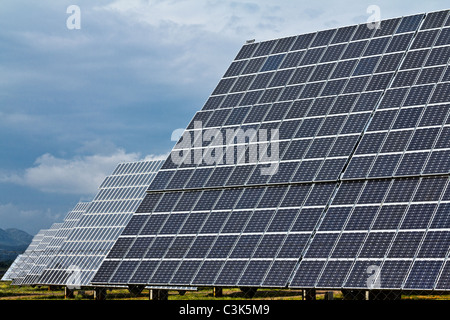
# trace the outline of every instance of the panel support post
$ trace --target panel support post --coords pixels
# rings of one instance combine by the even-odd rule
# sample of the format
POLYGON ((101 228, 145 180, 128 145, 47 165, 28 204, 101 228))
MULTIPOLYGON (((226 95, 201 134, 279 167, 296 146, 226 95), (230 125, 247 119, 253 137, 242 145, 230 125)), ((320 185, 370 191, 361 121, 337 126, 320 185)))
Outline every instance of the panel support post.
POLYGON ((131 285, 127 287, 129 288, 128 289, 130 293, 130 294, 132 297, 136 297, 140 295, 144 289, 145 287, 143 286, 131 285))
POLYGON ((305 289, 304 291, 303 289, 303 294, 304 300, 316 300, 316 290, 314 289, 305 289))
POLYGON ((333 292, 334 291, 327 291, 326 293, 325 291, 324 300, 332 300, 334 299, 333 292))
POLYGON ((106 299, 106 288, 95 288, 94 291, 94 300, 99 301, 107 300, 106 299))
POLYGON ((69 299, 74 298, 74 290, 70 289, 67 287, 64 288, 64 293, 65 299, 69 299))
POLYGON ((151 289, 149 295, 149 299, 152 300, 168 300, 168 290, 156 289, 151 289))
POLYGON ((213 290, 213 296, 216 298, 223 297, 223 289, 220 287, 214 287, 213 290))

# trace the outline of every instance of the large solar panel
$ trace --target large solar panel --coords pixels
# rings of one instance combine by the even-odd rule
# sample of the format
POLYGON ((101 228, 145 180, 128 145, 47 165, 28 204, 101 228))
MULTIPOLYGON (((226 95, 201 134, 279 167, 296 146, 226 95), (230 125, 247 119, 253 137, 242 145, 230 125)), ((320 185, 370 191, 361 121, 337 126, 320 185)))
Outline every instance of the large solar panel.
POLYGON ((41 230, 33 237, 32 241, 23 254, 18 255, 7 271, 2 277, 2 281, 11 281, 17 278, 22 278, 26 275, 25 270, 27 263, 28 259, 36 259, 36 249, 37 247, 44 237, 46 230, 41 230))
POLYGON ((47 246, 42 250, 30 270, 21 283, 21 285, 34 285, 45 268, 59 252, 62 244, 66 240, 68 235, 78 222, 82 215, 86 210, 90 204, 89 202, 79 202, 66 216, 63 222, 58 229, 49 236, 49 240, 47 246))
POLYGON ((263 42, 244 45, 205 105, 195 116, 150 186, 146 196, 103 263, 93 281, 97 284, 120 284, 316 288, 368 288, 370 279, 377 288, 394 289, 449 290, 448 274, 450 193, 447 189, 450 169, 449 155, 450 51, 448 10, 381 21, 381 29, 370 29, 364 24, 263 42))
POLYGON ((64 240, 61 245, 58 239, 55 239, 57 250, 49 255, 50 259, 43 270, 39 270, 40 275, 35 284, 55 285, 89 286, 91 280, 104 258, 108 255, 113 244, 141 202, 150 183, 164 161, 138 161, 136 162, 122 163, 118 165, 112 174, 105 179, 99 188, 99 192, 72 228, 70 233, 64 236, 64 240))
POLYGON ((41 231, 38 235, 42 233, 42 237, 43 238, 39 237, 36 242, 32 241, 32 242, 25 252, 21 255, 21 259, 19 260, 17 264, 19 271, 13 278, 11 285, 22 285, 23 282, 26 276, 38 260, 40 255, 46 248, 51 240, 62 224, 60 223, 54 223, 50 228, 45 230, 41 231))

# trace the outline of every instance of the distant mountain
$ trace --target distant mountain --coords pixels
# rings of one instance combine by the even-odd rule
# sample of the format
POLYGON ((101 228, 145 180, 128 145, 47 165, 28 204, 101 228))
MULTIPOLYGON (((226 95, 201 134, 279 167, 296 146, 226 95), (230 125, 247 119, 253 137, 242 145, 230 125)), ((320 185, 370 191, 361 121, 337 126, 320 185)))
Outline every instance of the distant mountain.
POLYGON ((19 254, 25 251, 31 242, 33 237, 29 234, 24 231, 17 229, 12 228, 7 230, 0 229, 0 261, 13 260, 19 254))

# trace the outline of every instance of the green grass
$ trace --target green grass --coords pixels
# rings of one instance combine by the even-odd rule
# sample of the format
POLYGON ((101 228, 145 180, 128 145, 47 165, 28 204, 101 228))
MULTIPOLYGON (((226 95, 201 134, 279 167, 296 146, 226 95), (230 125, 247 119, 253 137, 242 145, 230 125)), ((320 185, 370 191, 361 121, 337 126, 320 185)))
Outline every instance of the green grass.
MULTIPOLYGON (((11 286, 9 282, 0 282, 0 300, 64 300, 64 289, 60 288, 50 291, 48 287, 25 287, 11 286)), ((212 288, 199 288, 199 291, 187 291, 184 295, 180 295, 178 291, 169 291, 169 300, 242 300, 247 299, 238 288, 223 288, 223 296, 219 298, 213 296, 213 292, 212 288)), ((259 289, 252 300, 302 300, 300 291, 284 289, 259 289)), ((127 289, 116 289, 107 291, 107 300, 149 300, 149 290, 144 290, 139 296, 132 296, 127 289)), ((402 300, 450 300, 450 294, 446 295, 403 295, 402 300)), ((75 291, 75 295, 74 300, 93 300, 94 294, 92 290, 85 290, 83 295, 81 291, 75 291)), ((342 300, 342 294, 338 291, 334 291, 334 300, 342 300)), ((322 300, 324 297, 324 292, 318 290, 317 295, 317 300, 322 300)))

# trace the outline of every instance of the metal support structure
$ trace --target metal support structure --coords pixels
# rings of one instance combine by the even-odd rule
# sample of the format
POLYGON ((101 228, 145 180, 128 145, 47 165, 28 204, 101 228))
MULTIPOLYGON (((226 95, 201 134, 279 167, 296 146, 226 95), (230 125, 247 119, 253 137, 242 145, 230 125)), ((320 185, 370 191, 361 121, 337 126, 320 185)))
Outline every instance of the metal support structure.
POLYGON ((128 286, 128 289, 131 295, 131 296, 135 297, 140 295, 144 289, 146 287, 144 286, 143 286, 132 285, 128 286))
POLYGON ((316 300, 316 290, 314 289, 304 289, 303 292, 303 299, 306 300, 310 301, 312 300, 316 300))
POLYGON ((107 300, 106 299, 106 294, 107 296, 106 288, 101 288, 101 287, 99 288, 95 288, 94 291, 94 300, 99 301, 107 300))
POLYGON ((149 299, 157 301, 156 300, 160 301, 164 300, 168 300, 168 290, 158 289, 151 289, 149 295, 149 299))
POLYGON ((223 297, 223 289, 220 287, 214 287, 213 290, 213 296, 216 298, 223 297))
POLYGON ((70 289, 67 287, 64 288, 64 293, 65 299, 70 299, 74 298, 74 290, 70 289))

